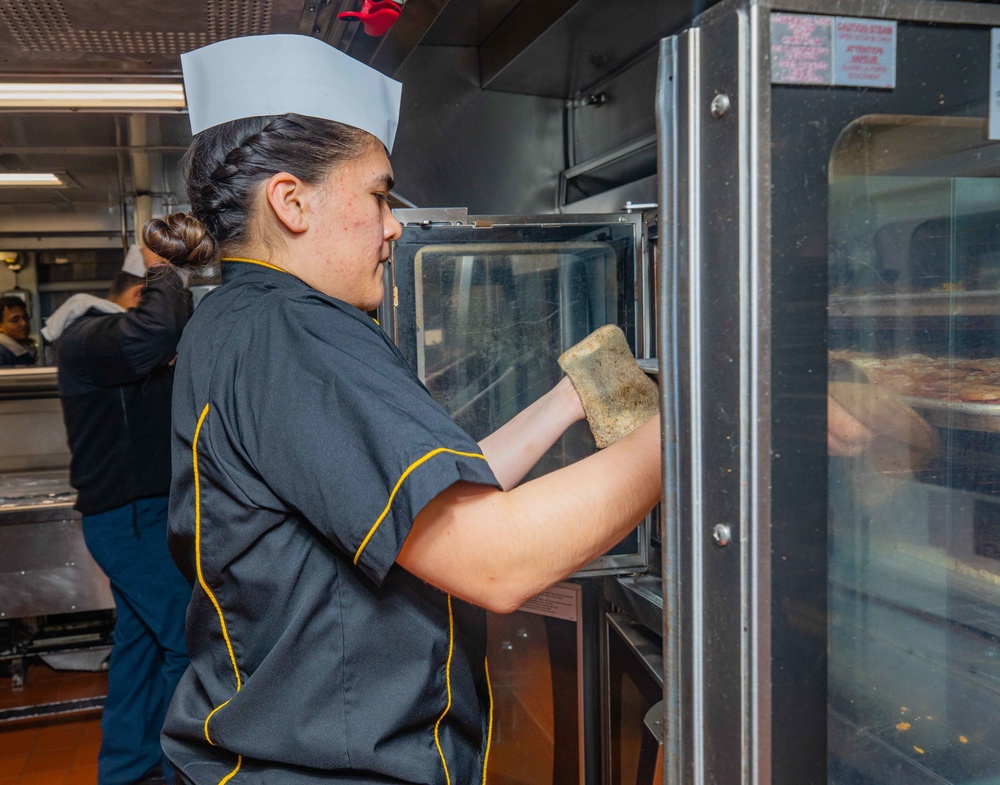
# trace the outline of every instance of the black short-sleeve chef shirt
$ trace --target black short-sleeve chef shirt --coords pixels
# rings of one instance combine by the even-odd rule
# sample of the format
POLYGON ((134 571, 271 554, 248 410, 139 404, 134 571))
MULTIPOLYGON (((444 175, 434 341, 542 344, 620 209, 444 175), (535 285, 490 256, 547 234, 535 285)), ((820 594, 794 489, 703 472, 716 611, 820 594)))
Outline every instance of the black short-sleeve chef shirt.
POLYGON ((498 486, 477 445, 433 400, 382 330, 363 312, 312 289, 289 274, 257 264, 225 262, 223 285, 203 299, 180 343, 173 398, 173 477, 170 501, 170 550, 195 587, 186 622, 192 663, 177 689, 164 730, 164 747, 171 759, 195 785, 228 783, 481 783, 491 716, 482 614, 417 579, 393 563, 417 514, 437 494, 459 480, 498 486))

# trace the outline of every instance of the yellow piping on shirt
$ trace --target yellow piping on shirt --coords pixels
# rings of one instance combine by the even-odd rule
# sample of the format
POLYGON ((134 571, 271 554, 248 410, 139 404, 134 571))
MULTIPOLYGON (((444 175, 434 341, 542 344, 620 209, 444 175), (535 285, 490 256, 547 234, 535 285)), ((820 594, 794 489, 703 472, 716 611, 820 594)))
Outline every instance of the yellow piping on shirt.
POLYGON ((489 756, 491 748, 493 721, 493 695, 489 671, 488 658, 484 660, 485 675, 489 698, 489 710, 488 733, 486 750, 484 755, 482 784, 486 785, 487 781, 487 772, 489 756))
MULTIPOLYGON (((193 440, 192 449, 195 501, 195 543, 196 571, 199 584, 211 601, 218 614, 222 632, 234 670, 236 682, 236 692, 241 690, 241 678, 221 606, 205 580, 202 569, 201 556, 201 506, 198 443, 202 427, 210 409, 210 404, 206 404, 198 420, 193 440)), ((209 721, 213 715, 230 701, 226 701, 211 712, 206 719, 204 725, 204 734, 207 741, 215 747, 215 743, 210 737, 208 727, 209 721)), ((220 784, 227 782, 238 770, 241 764, 241 756, 238 757, 237 767, 220 784)))
POLYGON ((452 702, 450 675, 450 671, 454 646, 454 624, 452 606, 452 598, 449 593, 448 598, 449 632, 449 648, 446 669, 447 703, 443 712, 435 724, 434 733, 435 742, 441 758, 446 778, 447 785, 451 784, 450 776, 444 752, 441 746, 439 736, 439 727, 450 710, 452 702))
POLYGON ((388 502, 359 547, 354 558, 354 564, 357 564, 364 549, 390 510, 396 494, 409 474, 425 462, 438 454, 445 453, 466 457, 486 460, 485 456, 481 454, 457 451, 442 447, 434 449, 412 463, 402 474, 389 496, 388 502))
POLYGON ((241 766, 242 760, 242 755, 238 755, 237 763, 235 768, 225 777, 220 781, 219 785, 226 785, 229 781, 239 770, 241 766))
POLYGON ((228 257, 220 259, 224 262, 227 261, 248 263, 260 266, 287 274, 291 274, 289 271, 276 265, 258 260, 246 258, 232 257, 228 257))
MULTIPOLYGON (((276 265, 258 260, 246 258, 232 257, 227 257, 220 260, 222 261, 226 261, 247 263, 265 267, 273 270, 292 275, 289 271, 276 265)), ((372 317, 372 320, 375 324, 381 326, 377 318, 372 317)))

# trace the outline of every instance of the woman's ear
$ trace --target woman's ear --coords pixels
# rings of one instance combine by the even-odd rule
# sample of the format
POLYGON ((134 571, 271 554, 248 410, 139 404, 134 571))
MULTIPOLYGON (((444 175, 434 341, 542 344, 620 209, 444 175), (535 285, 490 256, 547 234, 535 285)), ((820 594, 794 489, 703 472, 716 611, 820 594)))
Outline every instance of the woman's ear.
POLYGON ((265 184, 265 195, 268 204, 278 220, 287 230, 295 234, 303 233, 309 228, 308 215, 305 209, 306 193, 309 188, 306 183, 290 173, 282 171, 273 175, 265 184))

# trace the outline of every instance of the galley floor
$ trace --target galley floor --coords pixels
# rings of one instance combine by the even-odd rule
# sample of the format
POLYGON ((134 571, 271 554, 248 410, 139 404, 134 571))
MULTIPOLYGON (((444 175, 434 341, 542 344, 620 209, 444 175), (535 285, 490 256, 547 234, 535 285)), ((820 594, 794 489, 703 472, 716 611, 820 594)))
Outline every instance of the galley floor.
MULTIPOLYGON (((0 785, 95 785, 97 778, 97 755, 101 739, 99 709, 76 713, 0 722, 0 785)), ((103 672, 57 671, 34 659, 29 666, 23 689, 14 690, 9 676, 0 676, 0 711, 21 707, 102 696, 106 694, 108 676, 103 672)))

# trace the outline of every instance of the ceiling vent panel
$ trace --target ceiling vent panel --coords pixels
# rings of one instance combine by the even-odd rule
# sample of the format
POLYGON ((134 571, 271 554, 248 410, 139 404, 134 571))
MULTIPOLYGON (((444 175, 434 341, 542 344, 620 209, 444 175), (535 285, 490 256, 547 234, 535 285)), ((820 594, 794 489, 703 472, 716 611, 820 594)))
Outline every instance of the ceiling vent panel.
POLYGON ((100 0, 0 0, 0 71, 7 74, 96 73, 171 73, 179 71, 179 54, 230 37, 274 33, 298 33, 304 10, 301 0, 177 0, 166 5, 159 0, 144 0, 116 5, 100 0))

